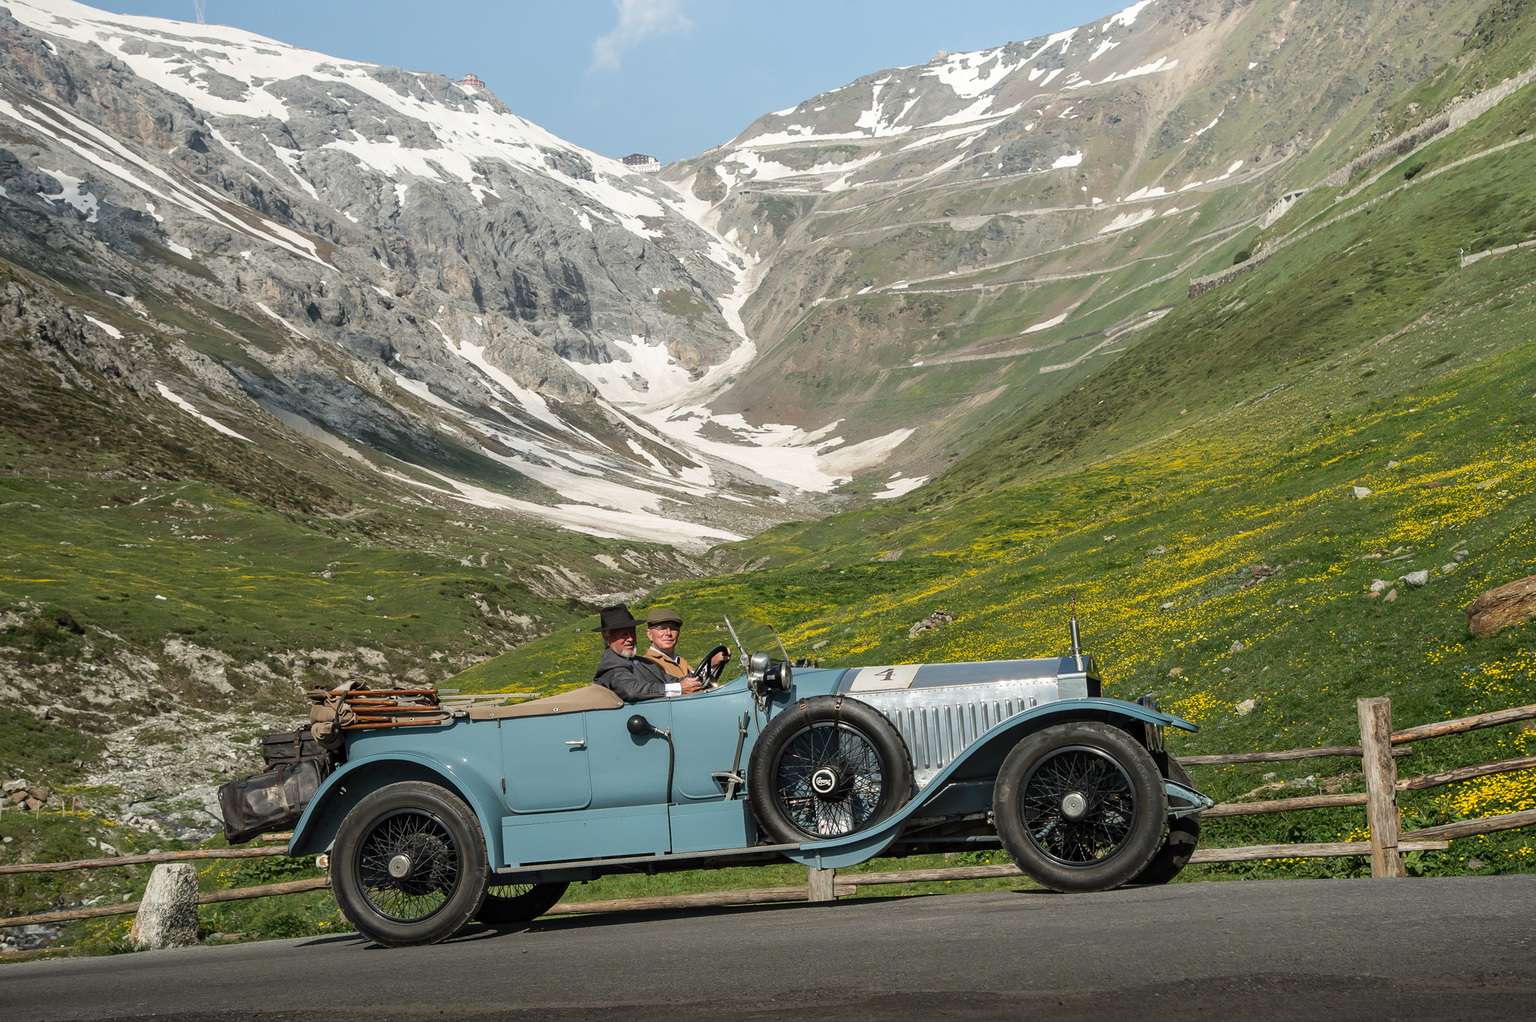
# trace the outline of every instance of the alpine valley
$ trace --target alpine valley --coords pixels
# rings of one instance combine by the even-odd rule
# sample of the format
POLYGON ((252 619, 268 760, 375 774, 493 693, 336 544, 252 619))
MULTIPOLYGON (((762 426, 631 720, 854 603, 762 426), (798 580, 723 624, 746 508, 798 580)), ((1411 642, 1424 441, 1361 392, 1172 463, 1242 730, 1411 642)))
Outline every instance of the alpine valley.
MULTIPOLYGON (((1338 705, 1454 656, 1456 609, 1486 587, 1529 573, 1531 292, 1536 216, 1532 126, 1536 6, 1523 0, 1142 0, 1091 25, 876 73, 757 120, 723 147, 646 172, 554 137, 474 82, 329 57, 229 28, 109 14, 65 0, 0 2, 0 715, 0 774, 73 786, 144 832, 193 840, 209 833, 213 786, 253 767, 252 738, 292 726, 306 688, 355 677, 548 691, 585 682, 595 607, 667 599, 702 623, 740 606, 831 663, 901 663, 1050 653, 1074 598, 1128 697, 1155 685, 1244 744, 1350 743, 1303 701, 1330 683, 1305 650, 1340 641, 1385 559, 1421 555, 1449 580, 1368 611, 1421 615, 1379 633, 1415 637, 1352 666, 1338 705)), ((1512 699, 1535 701, 1529 651, 1507 635, 1495 658, 1512 699)), ((1424 712, 1461 711, 1447 679, 1424 712)))

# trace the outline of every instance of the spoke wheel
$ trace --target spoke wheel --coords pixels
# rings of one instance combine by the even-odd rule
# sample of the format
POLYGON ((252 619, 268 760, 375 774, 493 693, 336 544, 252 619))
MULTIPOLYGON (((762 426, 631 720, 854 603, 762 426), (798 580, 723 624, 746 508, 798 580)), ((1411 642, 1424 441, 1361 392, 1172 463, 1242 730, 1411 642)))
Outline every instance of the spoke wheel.
POLYGON ((555 883, 494 884, 489 887, 485 899, 475 917, 478 921, 493 925, 528 922, 544 914, 564 895, 569 883, 555 883))
POLYGON ((905 802, 912 789, 912 769, 905 743, 886 719, 867 704, 844 698, 817 696, 784 711, 767 726, 757 742, 749 766, 749 798, 760 826, 778 842, 790 843, 849 835, 881 821, 905 802))
POLYGON ((1026 778, 1019 799, 1020 814, 1026 834, 1039 851, 1057 863, 1069 867, 1090 865, 1112 857, 1123 847, 1132 832, 1138 807, 1130 778, 1120 764, 1099 750, 1076 745, 1053 751, 1036 763, 1026 778))
POLYGON ((994 792, 994 816, 1001 841, 1023 871, 1050 888, 1063 891, 1092 891, 1110 889, 1131 881, 1145 870, 1163 843, 1168 805, 1156 765, 1147 751, 1120 729, 1104 724, 1083 722, 1058 725, 1026 737, 1011 752, 1000 769, 994 792))
POLYGON ((360 842, 357 865, 361 891, 378 914, 394 922, 412 922, 423 920, 440 910, 461 879, 460 852, 447 825, 432 812, 412 808, 394 810, 375 821, 360 842))
POLYGON ((484 894, 487 871, 484 845, 476 819, 464 803, 442 787, 422 782, 400 782, 377 790, 361 800, 342 822, 332 853, 333 888, 344 915, 365 935, 389 947, 431 943, 453 936, 474 915, 484 894))

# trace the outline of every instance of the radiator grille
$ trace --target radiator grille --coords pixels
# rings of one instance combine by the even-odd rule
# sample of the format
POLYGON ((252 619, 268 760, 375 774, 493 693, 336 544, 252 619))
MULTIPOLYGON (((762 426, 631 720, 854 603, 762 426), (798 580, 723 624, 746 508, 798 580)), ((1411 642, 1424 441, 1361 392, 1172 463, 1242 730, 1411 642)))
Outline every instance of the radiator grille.
POLYGON ((978 686, 858 693, 859 698, 877 708, 891 720, 909 748, 918 786, 922 787, 986 731, 1006 719, 1043 702, 1057 699, 1056 679, 1001 682, 978 686))

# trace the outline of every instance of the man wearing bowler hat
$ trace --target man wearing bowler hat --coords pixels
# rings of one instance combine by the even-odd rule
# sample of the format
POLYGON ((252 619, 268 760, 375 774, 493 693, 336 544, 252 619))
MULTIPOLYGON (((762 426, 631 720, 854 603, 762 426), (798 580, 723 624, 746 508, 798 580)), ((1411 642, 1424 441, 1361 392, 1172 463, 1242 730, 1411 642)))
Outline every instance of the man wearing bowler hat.
MULTIPOLYGON (((650 645, 643 657, 659 666, 671 679, 680 680, 691 676, 695 673, 688 661, 676 651, 683 623, 681 616, 671 608, 654 608, 648 614, 646 621, 647 635, 650 645)), ((729 656, 728 648, 725 652, 715 653, 708 666, 712 667, 726 661, 729 656)))
POLYGON ((603 608, 600 614, 600 626, 593 630, 601 633, 605 649, 594 676, 594 683, 610 688, 626 702, 690 694, 701 690, 702 684, 696 676, 671 677, 652 661, 637 656, 636 626, 643 623, 632 617, 625 603, 603 608))

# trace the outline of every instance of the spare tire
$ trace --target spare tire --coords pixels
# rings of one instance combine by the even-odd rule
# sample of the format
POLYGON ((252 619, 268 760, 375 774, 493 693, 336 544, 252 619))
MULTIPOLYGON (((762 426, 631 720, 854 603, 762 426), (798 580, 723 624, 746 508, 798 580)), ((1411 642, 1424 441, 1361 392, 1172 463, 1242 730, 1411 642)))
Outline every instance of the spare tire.
POLYGON ((753 749, 747 776, 749 801, 760 829, 777 843, 793 843, 845 836, 877 824, 906 803, 913 790, 913 769, 907 747, 896 729, 882 714, 864 702, 840 696, 821 696, 801 700, 778 715, 764 728, 753 749))

